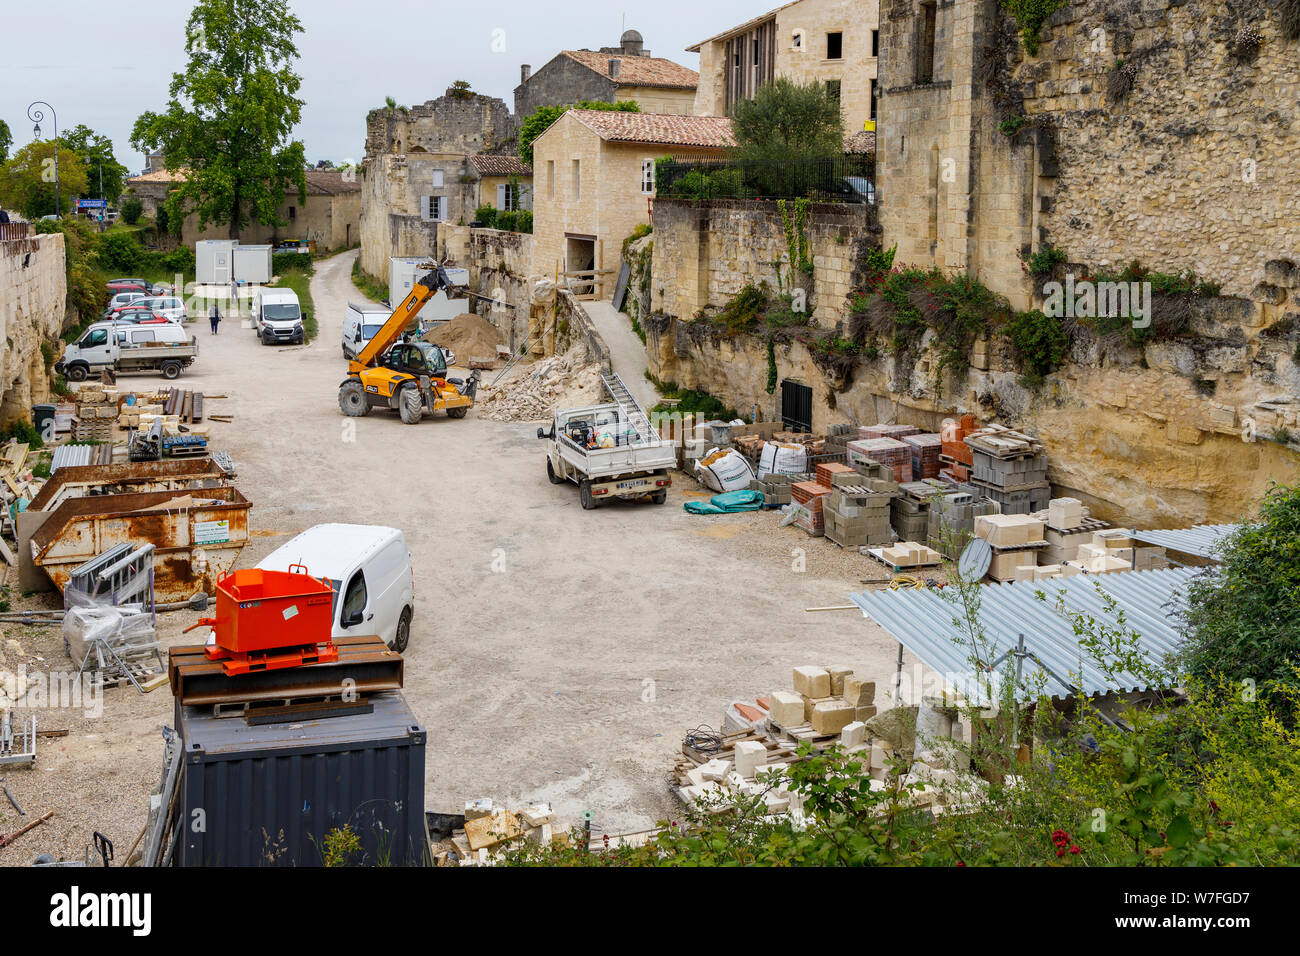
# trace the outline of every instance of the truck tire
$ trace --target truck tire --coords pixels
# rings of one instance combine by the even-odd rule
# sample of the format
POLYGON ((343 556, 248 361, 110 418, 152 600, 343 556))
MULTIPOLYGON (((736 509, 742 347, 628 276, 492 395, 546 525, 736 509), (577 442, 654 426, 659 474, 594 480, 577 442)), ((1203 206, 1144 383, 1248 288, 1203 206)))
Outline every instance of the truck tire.
POLYGON ((400 653, 404 652, 409 644, 410 628, 412 617, 412 609, 408 606, 402 611, 392 643, 388 645, 391 650, 400 653))
POLYGON ((457 419, 463 419, 466 415, 469 409, 468 405, 462 407, 447 409, 447 413, 450 418, 457 419))
POLYGON ((75 364, 68 367, 66 376, 69 381, 80 382, 86 379, 89 370, 87 366, 80 364, 75 364))
POLYGON ((560 484, 564 483, 565 479, 556 474, 552 462, 548 456, 547 463, 547 472, 548 480, 553 484, 560 484))
POLYGON ((340 388, 338 401, 341 411, 348 417, 362 417, 369 413, 369 404, 363 388, 359 381, 352 380, 344 383, 340 388))
POLYGON ((423 413, 423 398, 418 388, 409 386, 400 393, 398 403, 401 421, 406 424, 416 424, 421 420, 423 413))
POLYGON ((654 504, 664 504, 667 499, 667 490, 661 490, 655 492, 651 495, 651 499, 654 504))
POLYGON ((179 378, 182 373, 182 367, 180 363, 170 361, 164 363, 161 368, 161 374, 165 379, 172 380, 179 378))
POLYGON ((592 493, 590 479, 583 479, 579 484, 580 501, 581 505, 584 510, 594 510, 597 506, 592 493))

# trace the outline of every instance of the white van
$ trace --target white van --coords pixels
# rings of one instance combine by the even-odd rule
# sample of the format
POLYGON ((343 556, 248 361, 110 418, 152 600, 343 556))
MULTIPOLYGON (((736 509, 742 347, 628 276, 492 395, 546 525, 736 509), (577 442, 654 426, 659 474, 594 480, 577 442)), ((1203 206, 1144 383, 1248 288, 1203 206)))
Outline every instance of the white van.
POLYGON ((290 289, 262 288, 255 293, 251 307, 252 326, 264 345, 280 343, 303 344, 305 340, 303 322, 304 316, 295 292, 290 289))
POLYGON ((342 350, 344 358, 350 360, 356 358, 392 314, 391 310, 380 305, 370 303, 360 304, 349 302, 343 325, 342 336, 342 350))
POLYGON ((408 645, 413 611, 413 571, 403 532, 392 527, 332 523, 313 526, 275 550, 256 565, 258 569, 288 571, 291 565, 305 565, 310 576, 329 579, 335 591, 332 635, 336 638, 354 635, 379 635, 391 649, 402 653, 408 645))

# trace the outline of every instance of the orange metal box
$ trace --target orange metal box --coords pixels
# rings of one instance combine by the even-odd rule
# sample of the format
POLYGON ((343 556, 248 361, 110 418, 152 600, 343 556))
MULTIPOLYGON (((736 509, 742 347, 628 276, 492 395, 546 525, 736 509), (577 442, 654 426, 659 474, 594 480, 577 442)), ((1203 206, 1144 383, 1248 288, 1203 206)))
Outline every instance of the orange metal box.
POLYGON ((329 643, 332 631, 332 591, 328 581, 311 577, 304 566, 294 565, 303 570, 279 571, 253 568, 236 570, 219 581, 217 585, 215 628, 217 646, 236 654, 280 648, 329 643))

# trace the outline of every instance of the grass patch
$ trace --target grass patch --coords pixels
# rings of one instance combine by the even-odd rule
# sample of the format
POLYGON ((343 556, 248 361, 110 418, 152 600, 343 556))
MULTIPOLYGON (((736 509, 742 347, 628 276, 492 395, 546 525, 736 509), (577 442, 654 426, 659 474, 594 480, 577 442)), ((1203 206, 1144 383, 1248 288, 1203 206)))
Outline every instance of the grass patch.
POLYGON ((304 337, 306 342, 311 342, 319 333, 319 326, 310 289, 310 274, 299 269, 287 271, 278 277, 278 281, 274 283, 274 287, 291 289, 297 295, 303 315, 304 337))
POLYGON ((735 409, 727 406, 717 398, 704 391, 682 388, 673 382, 660 382, 647 371, 646 377, 666 399, 675 400, 670 404, 660 402, 650 411, 663 412, 679 412, 683 414, 693 414, 701 421, 720 419, 726 421, 738 419, 750 421, 735 409))
POLYGON ((389 289, 380 279, 364 271, 360 265, 359 256, 353 266, 351 274, 353 285, 370 301, 381 304, 389 298, 389 289))

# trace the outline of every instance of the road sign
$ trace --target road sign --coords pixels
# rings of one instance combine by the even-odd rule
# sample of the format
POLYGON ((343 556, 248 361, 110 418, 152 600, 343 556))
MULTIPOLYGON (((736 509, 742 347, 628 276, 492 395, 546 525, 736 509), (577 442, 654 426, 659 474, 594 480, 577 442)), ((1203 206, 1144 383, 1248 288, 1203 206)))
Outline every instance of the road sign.
POLYGON ((109 206, 106 199, 79 199, 77 202, 78 208, 87 209, 105 209, 109 206))

